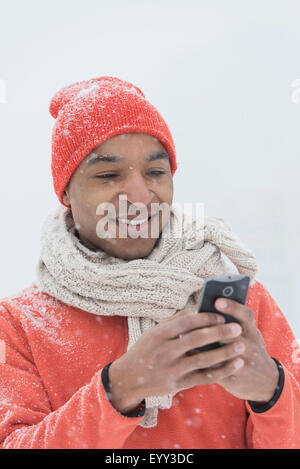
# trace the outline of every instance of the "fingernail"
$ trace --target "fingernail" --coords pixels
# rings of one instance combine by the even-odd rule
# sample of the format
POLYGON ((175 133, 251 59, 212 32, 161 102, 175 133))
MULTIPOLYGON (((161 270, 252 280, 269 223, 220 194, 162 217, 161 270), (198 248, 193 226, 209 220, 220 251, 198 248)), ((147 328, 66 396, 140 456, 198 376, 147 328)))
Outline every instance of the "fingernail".
POLYGON ((222 299, 220 299, 219 301, 218 299, 217 306, 217 307, 221 309, 225 309, 227 307, 227 303, 226 300, 222 299))
POLYGON ((231 325, 230 326, 231 332, 234 334, 239 334, 241 332, 241 328, 239 324, 235 323, 231 325))
POLYGON ((241 368, 244 364, 244 361, 242 359, 238 358, 234 363, 234 367, 237 369, 241 368))

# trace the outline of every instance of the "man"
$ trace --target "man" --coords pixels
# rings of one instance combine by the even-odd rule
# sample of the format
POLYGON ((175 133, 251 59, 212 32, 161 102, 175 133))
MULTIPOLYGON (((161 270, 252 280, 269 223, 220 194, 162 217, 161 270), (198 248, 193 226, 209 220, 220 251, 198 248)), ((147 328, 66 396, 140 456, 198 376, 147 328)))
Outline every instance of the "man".
POLYGON ((101 77, 71 85, 59 91, 51 101, 50 112, 56 120, 52 140, 52 172, 55 191, 62 206, 45 220, 41 237, 41 254, 37 268, 37 282, 16 296, 2 299, 0 306, 0 338, 5 347, 5 356, 1 362, 2 380, 0 390, 1 414, 0 432, 2 448, 300 448, 300 369, 295 338, 283 314, 264 286, 254 278, 257 268, 253 254, 239 241, 224 220, 205 217, 203 230, 173 207, 173 176, 177 167, 174 144, 169 130, 161 115, 146 99, 138 87, 113 77, 101 77), (222 315, 213 313, 195 314, 204 279, 228 273, 220 254, 227 255, 239 272, 248 274, 252 280, 245 306, 231 300, 217 299, 216 310, 233 315, 241 324, 225 324, 222 315), (195 348, 221 340, 224 345, 217 349, 199 352, 195 348))

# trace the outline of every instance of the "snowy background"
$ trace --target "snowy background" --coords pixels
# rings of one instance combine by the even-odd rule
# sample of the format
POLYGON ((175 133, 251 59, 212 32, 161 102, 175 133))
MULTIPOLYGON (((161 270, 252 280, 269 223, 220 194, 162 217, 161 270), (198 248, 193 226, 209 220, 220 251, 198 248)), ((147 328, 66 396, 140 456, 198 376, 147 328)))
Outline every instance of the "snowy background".
POLYGON ((175 191, 174 203, 204 203, 206 215, 224 217, 243 241, 254 251, 259 263, 258 279, 265 285, 282 310, 299 340, 300 332, 297 274, 300 260, 298 205, 299 201, 300 135, 300 2, 288 0, 186 0, 121 0, 117 1, 87 0, 17 1, 11 0, 0 5, 0 73, 1 237, 0 250, 1 268, 0 297, 12 295, 33 283, 39 250, 40 229, 46 215, 58 205, 52 185, 50 166, 51 131, 54 121, 48 111, 51 96, 60 88, 74 82, 104 75, 112 75, 135 83, 164 117, 172 133, 176 145, 179 167, 174 179, 175 191))

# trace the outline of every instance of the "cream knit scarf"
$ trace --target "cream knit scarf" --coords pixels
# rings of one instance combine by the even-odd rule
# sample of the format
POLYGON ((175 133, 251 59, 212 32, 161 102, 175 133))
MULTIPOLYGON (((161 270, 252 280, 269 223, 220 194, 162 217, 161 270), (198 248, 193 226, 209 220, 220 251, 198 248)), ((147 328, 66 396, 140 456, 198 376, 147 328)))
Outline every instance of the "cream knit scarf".
MULTIPOLYGON (((254 254, 236 237, 231 228, 222 218, 206 217, 199 223, 173 205, 170 212, 170 217, 155 247, 145 259, 127 260, 114 257, 101 250, 96 252, 87 248, 79 241, 70 209, 62 206, 48 215, 43 225, 41 235, 41 250, 37 268, 37 284, 41 290, 69 305, 74 306, 96 315, 114 315, 127 316, 129 338, 128 349, 138 340, 143 332, 182 309, 196 310, 204 280, 208 277, 226 275, 230 270, 225 264, 221 254, 225 254, 237 269, 236 273, 247 274, 253 279, 258 271, 254 254)), ((146 398, 146 413, 140 425, 146 427, 154 427, 157 423, 158 409, 170 408, 172 403, 172 395, 146 398)))

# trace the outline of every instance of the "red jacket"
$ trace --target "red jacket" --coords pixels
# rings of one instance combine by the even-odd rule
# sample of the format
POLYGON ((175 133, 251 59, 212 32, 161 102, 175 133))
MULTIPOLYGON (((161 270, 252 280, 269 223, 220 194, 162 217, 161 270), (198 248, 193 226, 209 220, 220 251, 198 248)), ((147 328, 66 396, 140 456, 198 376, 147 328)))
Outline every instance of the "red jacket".
POLYGON ((156 448, 300 448, 300 352, 293 334, 281 310, 261 283, 257 281, 249 290, 247 304, 255 313, 257 325, 263 335, 268 353, 283 364, 284 384, 280 397, 272 407, 261 413, 254 412, 247 401, 236 398, 216 384, 197 386, 176 394, 171 409, 159 411, 157 427, 145 428, 138 425, 142 418, 123 416, 114 409, 108 400, 101 377, 102 368, 126 352, 128 340, 127 318, 118 316, 112 317, 97 316, 66 304, 42 292, 34 284, 22 291, 18 296, 4 298, 0 303, 0 366, 1 370, 0 395, 0 448, 114 448, 156 448))

